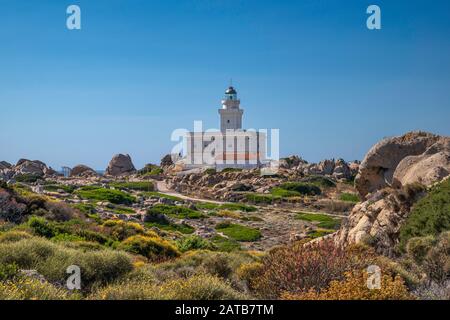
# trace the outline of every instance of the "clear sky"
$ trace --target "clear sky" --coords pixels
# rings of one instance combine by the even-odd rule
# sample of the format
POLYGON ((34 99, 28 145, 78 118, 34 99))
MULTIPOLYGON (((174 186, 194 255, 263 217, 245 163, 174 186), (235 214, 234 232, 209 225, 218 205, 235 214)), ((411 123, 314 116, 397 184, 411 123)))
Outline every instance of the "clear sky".
POLYGON ((38 0, 0 0, 0 160, 15 162, 21 157, 42 160, 55 168, 81 163, 103 170, 114 153, 129 153, 138 168, 149 162, 156 162, 174 146, 169 134, 176 128, 192 129, 194 120, 203 120, 207 127, 218 127, 220 101, 231 77, 238 92, 244 112, 244 126, 248 128, 280 128, 281 155, 298 154, 310 162, 327 158, 361 159, 372 145, 382 138, 420 129, 450 136, 450 0, 392 0, 388 1, 340 0, 272 0, 38 0), (80 5, 82 12, 82 30, 71 31, 66 28, 66 7, 71 4, 80 5), (382 14, 382 30, 371 31, 366 28, 366 8, 371 4, 380 5, 382 14))

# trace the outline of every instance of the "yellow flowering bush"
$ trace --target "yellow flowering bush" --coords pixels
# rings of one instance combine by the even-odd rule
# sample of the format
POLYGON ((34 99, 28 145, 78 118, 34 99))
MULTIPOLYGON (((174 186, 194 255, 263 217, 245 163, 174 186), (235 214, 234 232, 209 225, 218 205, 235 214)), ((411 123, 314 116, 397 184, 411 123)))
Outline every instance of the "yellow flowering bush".
POLYGON ((136 235, 128 238, 121 243, 120 248, 126 251, 144 256, 148 258, 153 261, 164 260, 172 257, 176 257, 180 255, 180 253, 175 245, 174 245, 168 241, 156 236, 152 237, 140 235, 136 235))
POLYGON ((37 279, 31 278, 19 277, 11 280, 0 282, 0 300, 60 300, 77 299, 81 297, 77 294, 72 294, 62 288, 58 288, 47 282, 42 282, 37 279))
POLYGON ((415 298, 407 289, 402 278, 398 275, 394 277, 387 274, 381 276, 381 284, 380 289, 369 289, 367 285, 368 274, 363 271, 354 271, 345 273, 345 280, 339 281, 331 281, 328 287, 318 292, 312 289, 303 293, 296 294, 288 293, 284 293, 281 298, 287 300, 410 300, 415 298))

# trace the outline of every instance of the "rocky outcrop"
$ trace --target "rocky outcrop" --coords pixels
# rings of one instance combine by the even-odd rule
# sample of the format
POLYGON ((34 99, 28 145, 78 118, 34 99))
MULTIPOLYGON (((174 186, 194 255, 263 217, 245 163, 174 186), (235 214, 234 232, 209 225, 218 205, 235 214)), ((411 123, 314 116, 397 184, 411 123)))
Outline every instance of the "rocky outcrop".
POLYGON ((299 157, 295 155, 291 155, 293 156, 288 156, 290 157, 280 159, 279 163, 279 167, 285 169, 291 169, 297 167, 302 164, 307 164, 307 161, 306 161, 299 157))
POLYGON ((310 163, 312 164, 304 163, 300 164, 296 169, 304 175, 320 175, 329 176, 334 178, 338 180, 349 180, 356 175, 356 173, 359 167, 359 162, 354 162, 349 164, 342 159, 335 160, 333 159, 327 159, 317 163, 310 163))
POLYGON ((339 180, 344 179, 350 179, 351 175, 351 171, 349 166, 343 159, 339 159, 335 162, 335 166, 334 166, 332 175, 335 179, 339 180))
POLYGON ((72 168, 70 175, 72 177, 87 177, 96 176, 98 175, 96 171, 93 169, 85 165, 76 165, 76 166, 72 168))
POLYGON ((160 165, 162 167, 168 167, 173 165, 174 163, 171 155, 169 154, 165 155, 161 160, 160 165))
POLYGON ((368 242, 380 252, 389 256, 398 242, 400 229, 407 218, 414 203, 425 193, 425 189, 449 176, 450 168, 450 138, 422 132, 412 132, 399 137, 385 139, 378 143, 369 151, 361 165, 355 181, 356 187, 360 194, 365 200, 354 207, 347 220, 334 237, 337 244, 344 245, 353 243, 368 242))
POLYGON ((40 176, 44 176, 45 173, 48 168, 44 162, 38 160, 34 160, 20 159, 14 167, 13 170, 14 170, 16 174, 30 174, 40 176))
POLYGON ((335 242, 340 245, 345 245, 364 242, 369 243, 376 248, 378 252, 387 255, 391 255, 398 242, 400 229, 409 214, 411 207, 424 193, 424 189, 416 186, 414 187, 407 187, 402 190, 387 188, 372 193, 366 201, 359 203, 354 207, 346 221, 334 236, 335 242))
POLYGON ((9 163, 5 161, 0 161, 0 170, 9 169, 13 166, 9 163))
POLYGON ((136 170, 132 162, 131 158, 127 153, 126 155, 122 154, 117 154, 112 158, 105 172, 106 175, 117 176, 129 174, 136 172, 136 170))
POLYGON ((372 147, 362 162, 355 180, 355 186, 362 197, 366 196, 370 193, 388 186, 400 187, 409 183, 419 182, 425 185, 429 185, 440 180, 450 173, 450 137, 444 137, 424 132, 411 132, 402 136, 384 139, 372 147))

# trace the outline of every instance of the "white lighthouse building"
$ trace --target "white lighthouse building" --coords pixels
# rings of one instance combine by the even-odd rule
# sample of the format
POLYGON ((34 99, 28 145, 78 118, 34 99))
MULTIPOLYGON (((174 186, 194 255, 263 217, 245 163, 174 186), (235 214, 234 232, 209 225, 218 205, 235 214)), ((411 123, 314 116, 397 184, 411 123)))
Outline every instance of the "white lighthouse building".
POLYGON ((253 129, 246 130, 242 129, 242 119, 244 111, 240 107, 240 101, 234 87, 230 86, 225 92, 225 95, 222 101, 222 108, 219 109, 220 121, 220 131, 216 130, 209 130, 205 132, 189 132, 186 136, 186 151, 183 160, 185 168, 196 168, 203 167, 214 168, 219 171, 225 168, 238 168, 247 169, 259 167, 266 162, 266 152, 267 136, 265 132, 259 132, 253 129))
POLYGON ((242 130, 242 121, 243 111, 240 107, 240 101, 237 97, 237 92, 231 85, 225 92, 225 96, 222 102, 222 108, 219 110, 221 125, 220 124, 221 132, 225 133, 228 130, 242 130))

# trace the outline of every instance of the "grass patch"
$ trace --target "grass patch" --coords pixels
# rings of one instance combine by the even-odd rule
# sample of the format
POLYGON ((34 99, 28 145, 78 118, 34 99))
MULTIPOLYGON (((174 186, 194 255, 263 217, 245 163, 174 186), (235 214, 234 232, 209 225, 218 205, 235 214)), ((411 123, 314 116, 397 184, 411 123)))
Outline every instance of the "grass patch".
POLYGON ((277 196, 275 196, 271 194, 270 195, 266 194, 250 193, 245 195, 247 201, 257 204, 272 204, 272 203, 280 201, 282 198, 283 197, 277 196))
POLYGON ((132 196, 122 191, 118 190, 107 189, 105 188, 93 186, 85 186, 75 191, 75 195, 76 194, 85 199, 100 201, 107 201, 116 204, 122 204, 129 205, 136 201, 135 197, 132 196))
POLYGON ((111 183, 110 186, 111 186, 118 189, 125 189, 139 191, 154 191, 154 186, 153 182, 147 181, 141 181, 137 182, 119 182, 111 183))
POLYGON ((168 231, 179 232, 185 234, 192 234, 195 230, 195 229, 187 225, 183 224, 165 223, 159 222, 148 222, 144 225, 149 228, 154 227, 155 227, 162 230, 168 231))
POLYGON ((270 190, 271 194, 272 195, 276 197, 286 198, 291 197, 297 197, 302 195, 302 194, 296 191, 286 190, 279 187, 275 187, 270 190))
POLYGON ((156 205, 150 208, 147 212, 149 214, 157 215, 161 214, 175 218, 182 219, 196 219, 205 218, 206 216, 201 213, 201 212, 184 207, 180 206, 176 206, 160 204, 156 204, 156 205))
POLYGON ((239 250, 241 249, 241 245, 235 240, 230 239, 223 237, 219 235, 215 235, 211 240, 211 241, 217 249, 219 251, 225 252, 229 252, 239 250))
POLYGON ((360 200, 357 194, 351 193, 343 193, 339 195, 339 200, 349 202, 356 203, 360 201, 360 200))
POLYGON ((145 192, 142 194, 143 196, 152 197, 163 198, 175 201, 182 201, 184 200, 180 198, 175 196, 169 195, 164 194, 159 192, 153 191, 149 191, 151 192, 145 192))
POLYGON ((241 225, 224 222, 225 223, 220 223, 216 226, 216 230, 237 241, 246 241, 246 242, 259 240, 262 236, 260 230, 241 225))
POLYGON ((79 210, 81 212, 86 214, 87 215, 94 214, 96 213, 96 209, 94 205, 92 204, 79 203, 77 204, 71 204, 70 206, 74 208, 79 210))
POLYGON ((318 227, 326 229, 337 229, 340 225, 340 219, 329 216, 328 215, 320 214, 305 213, 299 212, 294 218, 310 222, 315 222, 318 227))
POLYGON ((323 229, 316 229, 318 230, 313 230, 309 232, 308 233, 308 237, 313 238, 313 239, 316 238, 322 237, 324 236, 332 233, 336 231, 335 230, 323 229))

